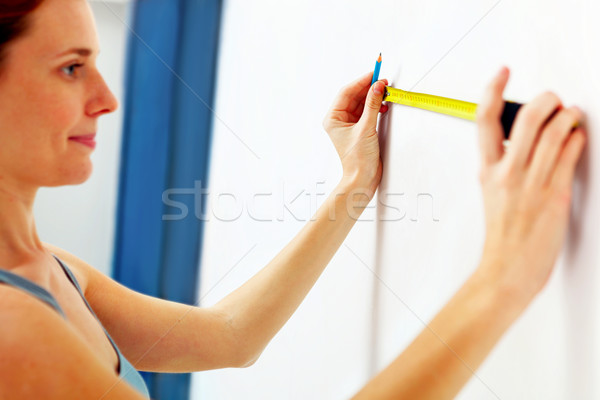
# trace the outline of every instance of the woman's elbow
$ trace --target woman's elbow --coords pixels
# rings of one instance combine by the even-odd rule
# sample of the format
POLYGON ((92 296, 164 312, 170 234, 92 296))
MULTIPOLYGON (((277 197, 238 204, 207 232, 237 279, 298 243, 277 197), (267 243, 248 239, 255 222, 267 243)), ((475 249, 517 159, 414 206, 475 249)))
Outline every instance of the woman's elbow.
POLYGON ((262 350, 258 352, 254 352, 247 348, 244 348, 239 351, 237 356, 234 361, 235 365, 232 367, 239 368, 247 368, 255 364, 262 354, 262 350))

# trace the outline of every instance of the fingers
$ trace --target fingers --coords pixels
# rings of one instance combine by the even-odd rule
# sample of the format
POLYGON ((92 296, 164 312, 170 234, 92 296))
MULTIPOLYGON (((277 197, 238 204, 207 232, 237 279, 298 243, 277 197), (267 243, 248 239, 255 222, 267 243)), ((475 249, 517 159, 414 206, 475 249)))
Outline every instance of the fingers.
POLYGON ((377 117, 382 106, 383 97, 385 89, 385 83, 382 81, 378 81, 373 84, 368 92, 363 111, 361 116, 359 122, 363 127, 369 130, 371 129, 375 130, 377 122, 377 117))
POLYGON ((561 152, 555 169, 551 178, 551 182, 552 186, 560 190, 570 190, 576 166, 586 141, 586 134, 584 129, 580 127, 574 130, 572 134, 568 137, 565 145, 561 152))
POLYGON ((533 151, 529 180, 544 186, 550 178, 552 173, 556 167, 557 160, 563 147, 573 127, 582 117, 582 112, 576 107, 560 110, 547 124, 543 129, 537 145, 533 151))
POLYGON ((529 103, 523 106, 517 113, 514 125, 510 135, 512 143, 509 150, 506 155, 507 161, 515 167, 522 168, 528 163, 531 157, 534 144, 544 125, 552 115, 562 104, 558 96, 551 92, 545 92, 535 98, 529 103))
POLYGON ((333 109, 344 110, 348 109, 355 110, 361 101, 367 94, 372 79, 373 71, 370 71, 355 80, 341 89, 336 98, 333 105, 333 109))
MULTIPOLYGON (((322 124, 325 130, 329 131, 334 123, 346 123, 354 124, 358 122, 363 114, 370 90, 370 83, 372 78, 373 72, 369 72, 357 79, 340 90, 327 114, 325 116, 322 124)), ((388 107, 384 105, 379 112, 385 113, 388 107)), ((389 80, 384 79, 379 81, 387 85, 389 80)))
POLYGON ((509 74, 508 68, 503 67, 493 79, 486 89, 482 100, 477 109, 476 119, 479 132, 479 141, 483 164, 488 165, 499 161, 503 153, 503 144, 504 134, 500 119, 504 106, 504 101, 502 95, 508 80, 509 74))
MULTIPOLYGON (((353 112, 354 115, 359 119, 362 115, 364 109, 366 98, 366 92, 360 103, 357 107, 353 112)), ((386 113, 389 107, 387 104, 383 104, 380 110, 380 113, 386 113)), ((383 79, 382 80, 387 87, 389 84, 387 79, 383 79)))

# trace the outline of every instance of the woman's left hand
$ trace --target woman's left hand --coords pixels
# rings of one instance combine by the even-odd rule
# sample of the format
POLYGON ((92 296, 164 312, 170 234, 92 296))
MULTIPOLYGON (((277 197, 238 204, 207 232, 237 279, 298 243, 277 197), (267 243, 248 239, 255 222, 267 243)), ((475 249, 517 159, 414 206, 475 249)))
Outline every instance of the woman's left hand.
POLYGON ((388 105, 382 105, 384 87, 388 84, 387 80, 380 80, 371 86, 373 72, 369 72, 343 88, 338 94, 324 120, 323 125, 334 145, 342 162, 343 172, 343 179, 348 181, 365 191, 370 200, 373 196, 381 180, 382 172, 382 163, 380 157, 378 137, 376 128, 378 112, 384 113, 388 110, 388 105))

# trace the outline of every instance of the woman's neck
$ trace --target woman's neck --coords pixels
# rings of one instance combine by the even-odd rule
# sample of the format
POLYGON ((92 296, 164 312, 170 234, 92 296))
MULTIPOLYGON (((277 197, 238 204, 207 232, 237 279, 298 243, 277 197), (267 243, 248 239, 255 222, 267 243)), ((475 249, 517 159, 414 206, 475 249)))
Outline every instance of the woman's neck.
POLYGON ((8 269, 33 262, 48 255, 48 251, 44 248, 42 243, 38 236, 35 224, 33 212, 33 204, 37 190, 19 190, 5 184, 0 184, 0 266, 5 269, 8 269))

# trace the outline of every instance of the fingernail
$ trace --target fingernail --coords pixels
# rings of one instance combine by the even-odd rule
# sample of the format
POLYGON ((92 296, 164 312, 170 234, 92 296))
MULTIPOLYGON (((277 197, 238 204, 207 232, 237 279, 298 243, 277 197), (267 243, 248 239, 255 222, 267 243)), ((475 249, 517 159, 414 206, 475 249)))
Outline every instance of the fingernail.
POLYGON ((373 86, 373 90, 375 94, 379 95, 383 93, 383 84, 379 81, 377 81, 373 86))

